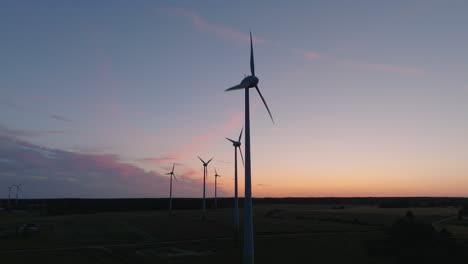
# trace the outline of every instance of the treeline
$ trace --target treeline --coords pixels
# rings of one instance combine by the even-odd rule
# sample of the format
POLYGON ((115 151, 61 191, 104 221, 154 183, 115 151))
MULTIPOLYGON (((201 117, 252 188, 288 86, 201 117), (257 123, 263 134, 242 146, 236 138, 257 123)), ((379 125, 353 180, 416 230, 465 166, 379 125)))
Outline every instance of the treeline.
MULTIPOLYGON (((40 210, 45 214, 51 215, 72 214, 80 214, 116 211, 135 211, 158 210, 167 210, 169 198, 133 198, 111 199, 80 199, 68 198, 66 199, 21 199, 17 206, 13 204, 12 209, 40 210)), ((196 198, 173 198, 173 207, 175 210, 188 209, 199 209, 202 205, 202 199, 196 198)), ((232 207, 233 202, 233 198, 218 198, 218 208, 232 207)), ((206 200, 207 206, 210 209, 214 208, 214 199, 210 198, 206 200)), ((0 205, 3 204, 7 209, 7 200, 0 200, 0 205)))
MULTIPOLYGON (((146 198, 144 199, 20 199, 18 205, 12 202, 13 209, 40 209, 43 213, 55 215, 60 214, 93 213, 111 211, 131 211, 154 210, 166 210, 168 207, 168 198, 146 198)), ((468 198, 420 197, 387 197, 383 198, 371 197, 344 198, 336 197, 328 197, 326 198, 254 198, 252 203, 257 204, 326 205, 332 208, 363 205, 372 206, 376 206, 384 208, 434 207, 461 206, 468 207, 468 198)), ((196 198, 173 198, 173 209, 200 209, 202 204, 202 199, 196 198)), ((226 208, 233 207, 233 198, 218 198, 218 208, 226 208)), ((214 199, 210 198, 206 200, 209 209, 214 208, 214 199)), ((0 207, 7 208, 7 200, 0 200, 0 207)), ((240 207, 244 206, 242 197, 239 202, 240 207)))
POLYGON ((436 207, 459 206, 468 205, 468 198, 450 197, 332 197, 310 198, 305 197, 303 198, 258 198, 254 199, 254 202, 260 204, 300 204, 323 205, 342 205, 353 206, 362 205, 377 206, 383 208, 398 208, 421 207, 436 207))

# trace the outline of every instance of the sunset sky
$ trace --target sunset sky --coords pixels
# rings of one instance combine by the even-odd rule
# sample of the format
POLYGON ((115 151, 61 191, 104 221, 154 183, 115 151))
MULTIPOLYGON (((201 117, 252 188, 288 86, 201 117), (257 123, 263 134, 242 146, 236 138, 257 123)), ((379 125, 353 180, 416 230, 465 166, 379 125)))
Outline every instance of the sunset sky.
POLYGON ((468 196, 468 1, 222 1, 45 1, 1 1, 0 13, 0 197, 7 197, 9 185, 24 183, 22 198, 61 197, 167 197, 169 180, 165 174, 176 161, 175 197, 201 197, 202 163, 195 157, 214 158, 209 169, 209 195, 213 194, 214 166, 222 176, 219 181, 223 196, 233 196, 233 147, 224 137, 238 137, 244 121, 243 91, 223 92, 241 81, 249 71, 249 28, 253 32, 256 68, 260 88, 268 103, 277 124, 273 125, 258 95, 251 93, 252 176, 254 196, 468 196))

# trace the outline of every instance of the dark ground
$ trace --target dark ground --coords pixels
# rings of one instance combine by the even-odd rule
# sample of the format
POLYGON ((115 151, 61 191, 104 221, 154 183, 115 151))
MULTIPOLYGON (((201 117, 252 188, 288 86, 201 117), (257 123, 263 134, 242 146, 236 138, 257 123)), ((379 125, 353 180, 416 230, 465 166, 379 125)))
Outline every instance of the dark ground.
MULTIPOLYGON (((237 242, 233 237, 233 213, 231 208, 210 209, 207 222, 200 221, 200 210, 177 209, 171 217, 163 210, 149 210, 143 205, 135 207, 140 211, 108 212, 110 207, 94 206, 105 212, 83 214, 69 213, 82 207, 73 208, 73 202, 54 201, 66 210, 57 215, 58 209, 37 208, 40 203, 32 202, 27 205, 22 200, 24 209, 0 212, 0 259, 5 263, 175 263, 241 263, 242 251, 242 236, 237 242), (22 224, 36 224, 39 231, 20 231, 22 224), (67 209, 63 204, 72 207, 67 209)), ((257 200, 254 207, 256 263, 423 263, 450 263, 455 260, 464 263, 467 259, 463 252, 468 252, 468 220, 457 220, 458 207, 447 206, 448 200, 436 200, 440 206, 389 208, 398 206, 358 205, 355 199, 345 202, 333 203, 329 202, 305 204, 304 199, 294 204, 291 199, 272 204, 257 200)), ((133 203, 126 199, 111 201, 116 203, 124 201, 124 205, 133 203)), ((428 205, 432 205, 430 198, 420 198, 428 205)), ((96 200, 72 200, 84 204, 96 200)), ((384 200, 388 204, 392 201, 402 204, 400 200, 384 200)), ((226 199, 222 204, 227 207, 230 200, 226 199)), ((409 205, 416 205, 413 199, 409 205)))

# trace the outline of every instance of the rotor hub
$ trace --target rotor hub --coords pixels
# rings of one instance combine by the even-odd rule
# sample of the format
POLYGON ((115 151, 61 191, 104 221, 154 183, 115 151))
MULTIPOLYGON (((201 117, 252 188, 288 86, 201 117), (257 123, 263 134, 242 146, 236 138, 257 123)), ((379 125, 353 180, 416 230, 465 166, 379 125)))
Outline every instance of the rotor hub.
POLYGON ((255 76, 251 76, 253 75, 249 76, 248 76, 244 78, 241 82, 241 84, 246 84, 247 86, 247 88, 252 88, 256 86, 257 86, 257 85, 259 81, 259 79, 255 76))

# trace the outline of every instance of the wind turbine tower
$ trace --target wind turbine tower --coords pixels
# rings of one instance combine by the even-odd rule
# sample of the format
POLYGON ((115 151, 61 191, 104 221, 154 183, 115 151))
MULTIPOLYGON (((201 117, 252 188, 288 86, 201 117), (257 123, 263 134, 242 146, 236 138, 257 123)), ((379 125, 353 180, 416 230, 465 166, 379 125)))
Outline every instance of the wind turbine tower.
POLYGON ((8 187, 9 191, 8 196, 8 208, 12 207, 11 206, 11 191, 14 186, 13 185, 8 187))
POLYGON ((202 219, 205 220, 206 218, 206 178, 208 173, 207 168, 208 164, 210 163, 213 158, 212 158, 206 162, 198 156, 197 156, 203 164, 204 171, 203 174, 203 191, 202 210, 202 219))
POLYGON ((172 169, 173 170, 165 175, 170 175, 170 184, 169 201, 169 215, 172 215, 172 188, 173 180, 172 182, 173 177, 177 182, 177 179, 174 173, 175 164, 174 162, 172 169))
POLYGON ((221 176, 221 175, 218 174, 216 168, 215 169, 215 176, 214 174, 215 180, 215 209, 217 209, 217 178, 221 176))
POLYGON ((242 159, 242 162, 245 168, 244 159, 242 154, 241 145, 241 141, 243 129, 242 129, 240 133, 239 137, 237 141, 227 138, 226 139, 232 143, 234 147, 234 154, 235 152, 234 158, 235 156, 234 171, 235 176, 234 179, 234 211, 235 225, 236 235, 239 231, 239 216, 238 195, 238 180, 237 159, 237 150, 238 148, 242 159))
POLYGON ((244 211, 244 264, 254 264, 254 244, 253 227, 251 181, 251 160, 250 137, 250 118, 249 95, 250 88, 255 88, 263 102, 268 112, 273 123, 274 123, 273 118, 267 104, 258 87, 259 80, 255 74, 254 56, 253 51, 252 35, 250 32, 250 63, 251 75, 244 78, 241 83, 226 90, 227 91, 242 89, 245 89, 245 188, 244 211))
POLYGON ((19 202, 18 197, 18 193, 19 195, 20 187, 24 184, 20 184, 16 185, 12 185, 16 187, 16 202, 15 200, 16 204, 16 208, 17 207, 19 202))

